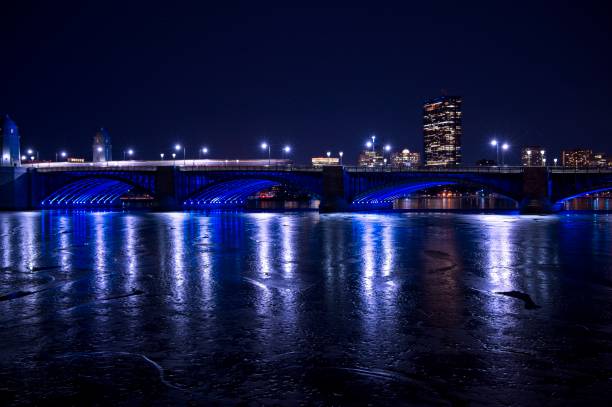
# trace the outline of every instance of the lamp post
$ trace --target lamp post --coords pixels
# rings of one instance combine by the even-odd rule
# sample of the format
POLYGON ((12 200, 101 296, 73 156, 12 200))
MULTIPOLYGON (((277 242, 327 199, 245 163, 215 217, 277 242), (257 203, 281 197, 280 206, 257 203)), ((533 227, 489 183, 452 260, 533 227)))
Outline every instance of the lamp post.
POLYGON ((492 139, 490 143, 492 146, 496 148, 496 162, 499 166, 499 144, 497 140, 496 139, 492 139))
POLYGON ((545 155, 545 150, 541 150, 540 152, 542 159, 543 166, 545 166, 545 160, 546 162, 545 155))
POLYGON ((67 154, 65 151, 61 151, 61 152, 58 153, 58 152, 55 153, 55 161, 58 162, 58 154, 62 158, 66 158, 67 154))
POLYGON ((283 158, 286 158, 286 154, 287 156, 291 151, 291 147, 288 145, 286 145, 283 149, 283 158))
POLYGON ((506 143, 505 142, 502 146, 502 165, 505 165, 504 159, 504 155, 505 151, 509 149, 509 145, 506 143))
POLYGON ((176 153, 172 153, 173 162, 173 166, 177 165, 176 164, 176 153))
POLYGON ((265 150, 267 149, 268 153, 268 166, 270 165, 271 161, 271 146, 267 142, 263 142, 261 143, 261 147, 264 151, 265 150))
POLYGON ((558 159, 556 158, 553 159, 554 164, 555 168, 557 165, 558 159))
POLYGON ((375 143, 376 135, 373 134, 371 137, 372 141, 372 150, 374 153, 375 149, 375 143))
POLYGON ((545 168, 546 166, 546 158, 544 158, 542 159, 543 165, 545 168))
POLYGON ((340 163, 341 167, 343 164, 343 151, 341 151, 339 153, 340 163))
POLYGON ((531 154, 532 154, 531 150, 527 150, 526 152, 528 160, 528 164, 526 165, 531 166, 531 154))
MULTIPOLYGON (((180 151, 181 149, 181 147, 183 151, 184 165, 186 165, 186 147, 184 146, 180 147, 182 146, 180 144, 176 144, 175 147, 175 151, 180 151)), ((173 155, 174 157, 174 154, 173 155)))
POLYGON ((123 153, 123 159, 125 162, 126 158, 126 153, 130 158, 134 153, 133 149, 127 149, 129 150, 124 150, 123 153))
POLYGON ((207 147, 202 147, 199 151, 199 155, 201 159, 202 155, 207 155, 209 151, 207 147))
POLYGON ((164 160, 164 156, 165 154, 164 153, 160 153, 160 157, 162 161, 164 160))

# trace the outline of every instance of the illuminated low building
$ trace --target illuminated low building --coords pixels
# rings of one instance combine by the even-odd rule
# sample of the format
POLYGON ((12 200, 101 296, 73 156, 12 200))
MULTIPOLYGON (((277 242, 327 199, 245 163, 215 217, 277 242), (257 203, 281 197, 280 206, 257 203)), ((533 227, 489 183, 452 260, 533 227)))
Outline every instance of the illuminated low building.
POLYGON ((384 166, 385 162, 384 157, 382 153, 376 150, 365 150, 360 153, 358 161, 358 166, 369 167, 373 167, 384 166))
POLYGON ((592 150, 577 148, 576 149, 566 150, 562 150, 562 165, 569 167, 587 167, 591 165, 593 158, 593 154, 592 150))
POLYGON ((543 166, 545 162, 546 155, 546 151, 540 146, 527 146, 522 148, 521 153, 521 164, 524 166, 543 166))
POLYGON ((394 153, 391 156, 391 165, 397 167, 412 167, 420 165, 420 154, 417 152, 412 152, 408 149, 404 149, 400 152, 394 153))
POLYGON ((340 165, 340 158, 336 157, 312 157, 311 160, 312 166, 317 168, 325 166, 333 166, 340 165))
POLYGON ((72 163, 84 163, 85 161, 85 159, 84 158, 76 157, 68 157, 66 160, 67 162, 72 163))
POLYGON ((612 162, 607 156, 605 153, 594 153, 592 157, 591 165, 597 167, 607 167, 612 162))

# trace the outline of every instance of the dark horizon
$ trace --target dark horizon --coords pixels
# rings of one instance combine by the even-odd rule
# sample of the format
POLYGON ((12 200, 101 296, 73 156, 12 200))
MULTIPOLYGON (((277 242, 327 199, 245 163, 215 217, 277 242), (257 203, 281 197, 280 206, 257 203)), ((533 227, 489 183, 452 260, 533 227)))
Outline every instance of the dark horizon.
POLYGON ((23 2, 6 6, 1 41, 5 56, 0 72, 5 80, 0 112, 11 116, 21 128, 22 147, 41 150, 41 158, 52 159, 59 149, 90 159, 92 138, 98 126, 109 128, 116 159, 124 148, 134 148, 137 158, 154 158, 177 142, 187 145, 187 156, 197 157, 196 148, 208 145, 214 158, 257 158, 266 156, 259 148, 260 141, 270 141, 280 157, 280 149, 286 142, 294 148, 292 158, 299 163, 309 162, 310 157, 344 150, 346 163, 354 162, 367 137, 373 133, 396 149, 408 148, 422 152, 422 104, 444 92, 463 96, 463 165, 471 165, 478 159, 495 157, 487 142, 494 136, 511 144, 507 162, 518 163, 520 146, 538 143, 557 156, 562 148, 585 147, 612 154, 609 119, 612 108, 611 94, 610 17, 600 6, 556 4, 554 10, 544 5, 439 4, 435 6, 395 4, 383 7, 354 2, 351 7, 291 7, 243 3, 236 6, 134 4, 64 3, 62 8, 47 3, 23 2))

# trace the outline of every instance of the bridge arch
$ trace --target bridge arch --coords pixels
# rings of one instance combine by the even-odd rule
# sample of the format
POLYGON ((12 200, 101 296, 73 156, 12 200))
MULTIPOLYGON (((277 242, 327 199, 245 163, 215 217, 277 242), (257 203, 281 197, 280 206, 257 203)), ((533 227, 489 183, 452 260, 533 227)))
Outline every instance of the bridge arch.
POLYGON ((245 205, 248 197, 260 191, 279 185, 285 185, 311 194, 315 196, 320 196, 320 189, 318 183, 296 182, 298 180, 291 180, 287 177, 262 174, 251 174, 238 177, 214 180, 206 184, 202 187, 183 200, 183 205, 187 207, 210 207, 214 208, 231 207, 240 207, 245 205))
MULTIPOLYGON (((88 175, 72 178, 58 187, 52 188, 50 193, 45 194, 45 198, 41 200, 40 206, 50 208, 73 207, 108 207, 117 206, 121 197, 133 191, 148 194, 153 197, 152 191, 142 185, 144 183, 129 178, 110 174, 88 174, 88 175)), ((152 183, 144 182, 145 185, 150 184, 152 187, 152 183)))
POLYGON ((394 200, 404 197, 412 193, 431 188, 452 185, 457 185, 477 189, 486 189, 512 200, 518 204, 521 199, 508 189, 496 184, 495 180, 488 180, 457 178, 451 176, 449 177, 413 177, 395 180, 394 182, 379 185, 371 187, 353 196, 350 203, 353 208, 357 209, 361 208, 365 209, 373 207, 388 207, 392 205, 394 200))
POLYGON ((557 206, 562 205, 566 202, 570 200, 601 192, 612 191, 612 183, 608 183, 603 185, 593 186, 589 188, 578 191, 575 191, 572 195, 557 199, 554 205, 557 206))

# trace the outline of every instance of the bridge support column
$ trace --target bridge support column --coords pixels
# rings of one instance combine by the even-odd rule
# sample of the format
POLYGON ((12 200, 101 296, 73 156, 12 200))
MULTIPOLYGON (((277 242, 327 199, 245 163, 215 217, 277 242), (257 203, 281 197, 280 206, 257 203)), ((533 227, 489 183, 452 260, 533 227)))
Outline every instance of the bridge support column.
POLYGON ((323 168, 322 187, 322 197, 319 208, 320 212, 326 213, 348 211, 348 205, 345 193, 345 176, 343 167, 339 166, 327 166, 323 168))
POLYGON ((155 178, 155 193, 157 197, 157 209, 164 211, 176 210, 180 209, 177 197, 175 181, 176 176, 174 167, 166 166, 159 166, 157 170, 155 178))
POLYGON ((549 176, 547 168, 543 167, 525 167, 523 174, 523 197, 519 203, 519 209, 522 214, 545 214, 554 212, 550 201, 549 180, 549 176))
POLYGON ((31 194, 30 175, 24 167, 0 167, 0 209, 5 210, 18 210, 31 209, 30 198, 31 194))

